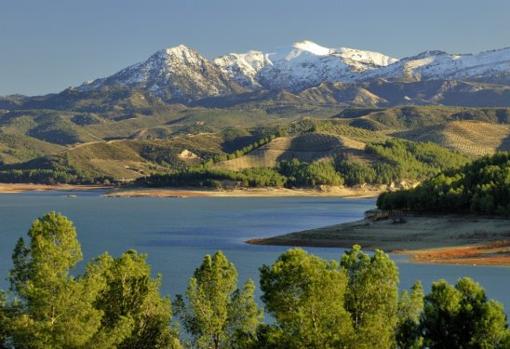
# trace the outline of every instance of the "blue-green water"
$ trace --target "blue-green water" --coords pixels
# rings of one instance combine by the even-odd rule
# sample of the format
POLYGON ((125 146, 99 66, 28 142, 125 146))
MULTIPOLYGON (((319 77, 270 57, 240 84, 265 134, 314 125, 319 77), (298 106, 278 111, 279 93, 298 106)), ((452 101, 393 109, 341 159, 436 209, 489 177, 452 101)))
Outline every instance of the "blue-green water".
MULTIPOLYGON (((258 269, 263 263, 270 264, 286 248, 280 247, 248 245, 242 242, 250 238, 269 236, 359 219, 364 211, 374 206, 374 199, 300 198, 119 198, 103 198, 100 192, 77 193, 77 198, 71 198, 60 192, 0 195, 0 288, 8 287, 5 278, 10 267, 10 255, 17 239, 25 234, 34 218, 53 210, 63 213, 74 220, 86 261, 106 251, 118 255, 129 248, 147 253, 154 272, 163 275, 163 292, 172 296, 184 291, 188 279, 205 254, 221 249, 237 266, 242 281, 250 277, 257 280, 258 269)), ((428 288, 433 280, 444 278, 453 283, 462 276, 470 276, 484 285, 489 296, 497 299, 510 308, 510 268, 498 267, 439 265, 418 265, 410 263, 401 257, 396 257, 399 265, 402 287, 408 287, 419 278, 428 288)), ((309 251, 328 259, 339 259, 342 249, 308 248, 309 251)))

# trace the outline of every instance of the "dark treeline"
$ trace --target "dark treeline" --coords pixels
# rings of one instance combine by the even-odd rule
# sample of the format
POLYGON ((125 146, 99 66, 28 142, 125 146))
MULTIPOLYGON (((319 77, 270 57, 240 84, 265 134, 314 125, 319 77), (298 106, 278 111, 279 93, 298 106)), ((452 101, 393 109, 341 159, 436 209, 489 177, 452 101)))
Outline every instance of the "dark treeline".
POLYGON ((379 208, 388 210, 395 209, 436 212, 465 213, 505 215, 510 215, 510 153, 498 153, 492 156, 487 156, 477 160, 459 169, 445 171, 424 182, 414 189, 385 193, 380 196, 377 203, 379 208))
POLYGON ((32 160, 23 164, 0 164, 0 182, 5 183, 27 183, 50 184, 112 184, 116 182, 113 177, 95 175, 83 170, 70 165, 67 159, 52 156, 48 156, 32 160))
POLYGON ((70 168, 68 169, 62 169, 58 170, 52 169, 18 169, 0 170, 0 183, 25 183, 50 184, 81 184, 85 185, 90 184, 100 184, 109 185, 118 182, 111 177, 101 176, 90 176, 86 174, 78 172, 70 168))
POLYGON ((54 212, 34 221, 28 233, 28 240, 20 239, 14 249, 9 291, 0 295, 0 348, 139 348, 260 349, 399 348, 510 348, 510 333, 502 304, 487 298, 482 287, 469 278, 462 278, 454 286, 443 280, 433 283, 431 291, 426 295, 419 281, 409 290, 399 291, 399 274, 396 264, 381 250, 369 256, 356 245, 337 261, 325 260, 299 249, 291 249, 284 253, 272 264, 260 267, 260 284, 264 308, 274 321, 263 323, 263 310, 254 299, 256 285, 250 280, 239 286, 236 268, 221 251, 205 257, 190 279, 185 294, 177 296, 173 302, 160 294, 160 277, 153 277, 145 256, 129 250, 117 258, 106 253, 89 262, 82 274, 72 275, 70 271, 83 258, 73 222, 54 212))
POLYGON ((163 187, 167 186, 172 187, 202 187, 219 188, 227 186, 256 187, 263 187, 267 186, 280 187, 285 185, 287 179, 273 169, 267 168, 259 168, 247 169, 240 171, 233 171, 216 169, 212 169, 204 167, 199 167, 195 168, 190 168, 178 171, 168 174, 156 174, 137 179, 134 184, 153 187, 163 187))
POLYGON ((269 143, 276 138, 285 135, 285 130, 278 130, 271 133, 260 138, 256 141, 241 148, 234 151, 234 152, 228 154, 216 155, 205 164, 211 165, 218 162, 235 159, 240 157, 248 153, 269 143))
MULTIPOLYGON (((294 159, 279 162, 275 168, 253 168, 236 171, 222 170, 215 168, 218 162, 229 160, 242 156, 270 142, 276 137, 283 135, 285 131, 277 130, 270 134, 262 136, 259 140, 243 147, 230 154, 220 155, 206 161, 198 167, 186 167, 186 165, 171 165, 172 155, 165 150, 154 147, 145 150, 144 157, 166 167, 164 174, 156 174, 138 180, 135 184, 154 186, 183 186, 216 187, 235 185, 243 187, 264 187, 269 186, 282 187, 311 187, 319 185, 346 185, 350 186, 367 184, 380 185, 389 185, 407 180, 411 181, 422 180, 436 174, 440 171, 458 167, 466 163, 469 158, 458 153, 452 152, 431 143, 419 143, 393 139, 377 143, 367 143, 363 157, 350 156, 340 153, 331 158, 310 162, 305 162, 294 159)), ((21 164, 0 164, 0 182, 9 183, 73 184, 119 184, 121 179, 99 174, 65 158, 53 156, 47 156, 21 164)))
POLYGON ((190 168, 167 174, 158 174, 138 179, 135 184, 154 187, 162 187, 166 186, 175 187, 187 186, 220 188, 228 186, 247 187, 310 187, 318 185, 341 185, 343 182, 342 177, 336 172, 332 161, 318 161, 310 164, 294 159, 289 161, 282 161, 277 168, 249 168, 238 171, 234 171, 204 167, 190 168))

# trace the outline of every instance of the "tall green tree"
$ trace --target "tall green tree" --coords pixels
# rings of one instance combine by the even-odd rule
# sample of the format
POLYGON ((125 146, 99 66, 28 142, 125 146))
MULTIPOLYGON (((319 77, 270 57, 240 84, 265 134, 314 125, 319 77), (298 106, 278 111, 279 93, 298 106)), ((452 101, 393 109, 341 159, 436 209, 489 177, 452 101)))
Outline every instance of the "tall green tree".
POLYGON ((345 298, 345 306, 351 315, 355 336, 356 348, 391 348, 395 346, 395 335, 398 318, 397 314, 398 308, 398 290, 399 276, 397 267, 387 254, 380 250, 376 250, 374 255, 370 256, 364 253, 359 245, 355 245, 352 249, 344 254, 341 259, 341 265, 344 269, 348 277, 348 285, 345 298))
POLYGON ((339 266, 337 262, 332 261, 328 262, 318 257, 309 254, 301 249, 291 249, 280 256, 272 266, 263 266, 260 270, 260 276, 261 288, 264 293, 262 297, 268 311, 276 319, 276 328, 266 328, 264 340, 278 343, 279 347, 286 348, 309 348, 314 349, 341 348, 346 346, 350 343, 352 335, 352 328, 350 316, 344 307, 344 296, 347 285, 347 278, 345 273, 339 266))
POLYGON ((487 299, 484 289, 470 278, 462 278, 453 286, 444 280, 433 283, 431 292, 425 298, 424 316, 422 324, 425 341, 425 345, 430 348, 459 348, 474 349, 505 348, 508 342, 509 331, 507 327, 506 318, 502 305, 492 300, 487 299))
POLYGON ((12 341, 16 347, 27 348, 77 348, 85 346, 91 339, 101 324, 102 312, 92 306, 103 285, 98 278, 88 277, 75 278, 68 273, 82 258, 82 254, 73 223, 62 215, 52 212, 34 221, 28 233, 30 241, 27 245, 22 238, 18 241, 13 256, 13 268, 10 275, 11 289, 19 300, 19 310, 11 321, 12 341))
POLYGON ((4 291, 0 290, 0 349, 6 348, 6 342, 10 334, 9 329, 9 313, 8 315, 6 296, 4 291))
POLYGON ((236 290, 232 296, 231 301, 228 305, 228 320, 227 333, 230 340, 230 348, 248 348, 253 342, 257 329, 261 322, 263 317, 262 311, 255 302, 255 284, 252 280, 248 280, 241 289, 236 290))
POLYGON ((401 292, 398 305, 398 320, 396 338, 398 348, 407 349, 415 348, 417 349, 423 347, 423 338, 420 332, 420 322, 424 307, 424 293, 422 285, 420 282, 416 282, 412 287, 410 291, 405 290, 401 292))
POLYGON ((196 269, 189 283, 186 294, 187 303, 180 302, 180 313, 186 328, 193 338, 194 343, 197 348, 211 348, 215 349, 239 347, 243 344, 248 346, 250 341, 255 337, 256 328, 262 319, 262 312, 258 308, 254 299, 254 285, 252 281, 248 281, 241 289, 237 289, 238 278, 236 268, 226 257, 222 252, 217 252, 212 256, 206 255, 200 267, 196 269))
POLYGON ((150 266, 146 263, 146 256, 130 250, 118 258, 114 258, 108 254, 104 254, 88 266, 87 274, 103 278, 105 286, 99 294, 95 302, 95 307, 103 312, 101 327, 95 338, 95 344, 100 343, 102 347, 131 348, 180 348, 176 329, 171 327, 172 311, 169 299, 160 296, 160 277, 152 278, 150 266))

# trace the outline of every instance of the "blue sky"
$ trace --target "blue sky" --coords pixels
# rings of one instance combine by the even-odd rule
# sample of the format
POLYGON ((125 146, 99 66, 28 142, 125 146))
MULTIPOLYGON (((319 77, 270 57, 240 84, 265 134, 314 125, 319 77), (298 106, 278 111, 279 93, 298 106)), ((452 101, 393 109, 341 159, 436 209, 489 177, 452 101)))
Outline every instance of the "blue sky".
POLYGON ((0 4, 0 95, 19 93, 33 95, 59 91, 69 86, 113 73, 126 66, 143 60, 158 49, 183 43, 210 57, 233 51, 237 52, 255 49, 268 50, 304 39, 309 39, 325 46, 337 47, 342 46, 380 51, 398 57, 415 54, 428 49, 441 49, 452 52, 477 52, 481 50, 510 46, 510 0, 348 0, 251 0, 81 0, 2 0, 0 4))

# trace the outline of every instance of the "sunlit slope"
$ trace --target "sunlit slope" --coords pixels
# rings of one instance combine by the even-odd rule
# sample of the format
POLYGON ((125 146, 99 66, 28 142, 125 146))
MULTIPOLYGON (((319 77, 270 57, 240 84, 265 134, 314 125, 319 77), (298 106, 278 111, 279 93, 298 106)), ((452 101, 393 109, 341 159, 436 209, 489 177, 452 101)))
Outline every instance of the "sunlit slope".
POLYGON ((432 126, 409 131, 396 133, 395 136, 402 137, 411 140, 423 142, 432 142, 463 153, 478 156, 495 153, 497 151, 506 151, 510 150, 510 125, 471 121, 453 121, 446 124, 436 126, 432 126))
POLYGON ((79 145, 65 151, 60 155, 66 157, 70 165, 90 173, 128 180, 159 171, 166 171, 170 168, 181 168, 198 164, 211 157, 223 153, 222 148, 223 139, 216 135, 192 135, 183 137, 175 137, 171 140, 120 140, 95 142, 79 145))
POLYGON ((232 170, 259 167, 275 167, 278 162, 286 160, 297 159, 301 161, 310 162, 332 157, 340 153, 349 154, 353 156, 363 156, 364 143, 344 136, 336 136, 320 133, 307 133, 292 137, 280 137, 276 138, 269 143, 245 155, 235 159, 219 162, 215 167, 232 170))
POLYGON ((101 142, 85 144, 76 147, 66 151, 64 155, 67 159, 70 165, 88 173, 116 178, 120 179, 129 180, 151 172, 151 165, 140 154, 140 145, 134 142, 122 141, 113 141, 109 142, 101 142))

